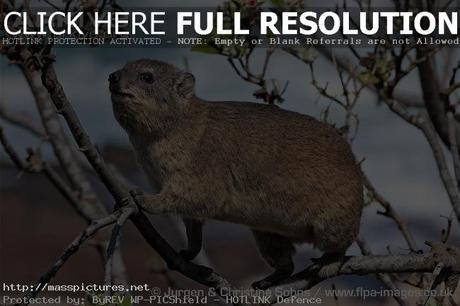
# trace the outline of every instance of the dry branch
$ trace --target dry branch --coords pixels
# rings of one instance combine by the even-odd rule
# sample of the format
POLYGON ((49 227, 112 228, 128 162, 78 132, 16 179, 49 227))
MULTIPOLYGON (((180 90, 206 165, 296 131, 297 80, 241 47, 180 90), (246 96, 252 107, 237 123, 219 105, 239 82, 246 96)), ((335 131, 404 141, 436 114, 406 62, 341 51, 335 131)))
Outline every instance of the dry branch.
POLYGON ((424 116, 420 121, 420 127, 422 131, 426 137, 432 149, 439 172, 443 183, 449 197, 450 201, 459 221, 460 221, 460 193, 455 179, 450 172, 448 164, 444 154, 443 149, 438 139, 438 135, 435 130, 428 116, 424 116))
MULTIPOLYGON (((108 248, 108 271, 111 266, 111 256, 116 248, 117 234, 128 216, 146 240, 160 255, 170 267, 202 284, 216 288, 230 287, 227 281, 208 268, 185 261, 160 235, 142 212, 135 214, 133 208, 134 203, 128 192, 129 187, 122 183, 112 171, 107 167, 86 133, 65 94, 63 89, 58 80, 49 57, 41 72, 23 67, 24 72, 35 95, 41 109, 42 116, 47 133, 52 132, 51 138, 55 141, 55 150, 68 149, 61 145, 67 140, 62 137, 62 128, 54 130, 49 124, 58 122, 56 113, 49 103, 49 98, 51 98, 58 112, 63 115, 79 147, 115 199, 120 209, 101 221, 99 225, 91 224, 66 250, 57 262, 42 278, 45 283, 49 281, 70 256, 75 253, 84 241, 104 226, 118 222, 119 224, 114 229, 111 241, 108 248), (37 80, 41 77, 48 93, 43 92, 42 84, 37 80)), ((449 270, 449 274, 456 275, 460 273, 459 249, 443 245, 434 245, 430 253, 424 254, 392 255, 387 256, 367 255, 359 257, 348 257, 337 263, 338 272, 325 277, 325 270, 330 268, 313 265, 292 277, 285 286, 305 289, 310 288, 326 278, 341 275, 359 275, 389 273, 433 272, 437 266, 449 270)), ((388 97, 386 92, 376 90, 379 95, 385 97, 387 105, 400 116, 426 133, 437 159, 443 181, 452 197, 452 201, 458 217, 459 196, 448 171, 447 164, 433 128, 427 125, 425 120, 420 121, 420 117, 412 115, 407 109, 404 104, 395 99, 388 97)), ((20 168, 27 168, 25 164, 8 143, 1 137, 2 143, 13 161, 20 168)), ((415 249, 415 244, 408 231, 404 231, 404 226, 400 226, 411 249, 415 249)), ((70 171, 69 181, 81 187, 82 179, 76 177, 74 171, 70 171)), ((393 219, 398 220, 392 213, 391 206, 384 199, 379 201, 393 219)), ((60 162, 65 166, 68 160, 61 150, 57 157, 65 160, 60 162)), ((391 280, 383 279, 384 283, 391 287, 391 280)), ((87 195, 84 188, 77 188, 83 195, 87 195)), ((262 71, 266 71, 266 64, 262 71)), ((109 272, 107 279, 111 278, 109 272)))
MULTIPOLYGON (((323 269, 329 270, 328 266, 324 267, 313 265, 295 275, 284 285, 279 288, 287 288, 308 289, 327 278, 339 275, 363 275, 377 273, 397 273, 432 272, 441 262, 451 275, 456 275, 460 273, 460 252, 458 248, 446 246, 442 244, 432 244, 432 252, 425 254, 393 255, 386 256, 370 255, 358 257, 349 257, 340 262, 333 264, 340 267, 337 273, 322 277, 318 276, 327 274, 323 269)), ((201 283, 218 289, 231 287, 226 281, 206 267, 198 266, 184 261, 163 239, 155 230, 143 214, 133 215, 133 204, 127 204, 108 217, 92 223, 82 234, 77 237, 63 253, 50 270, 41 277, 39 284, 45 284, 49 282, 70 256, 74 254, 82 244, 86 240, 104 226, 118 222, 121 226, 129 215, 132 220, 152 247, 158 251, 170 268, 174 268, 183 274, 201 283), (164 257, 166 253, 169 257, 164 257)), ((7 150, 13 156, 18 156, 2 136, 0 139, 7 150)), ((271 300, 276 300, 277 296, 271 296, 271 300)), ((38 294, 39 288, 31 294, 38 294)), ((113 243, 118 235, 114 235, 113 243)), ((20 165, 25 164, 21 160, 20 165)))
MULTIPOLYGON (((107 215, 107 211, 102 203, 93 189, 80 164, 71 143, 65 133, 54 106, 46 89, 41 82, 41 75, 38 71, 34 70, 33 65, 20 64, 20 68, 28 83, 33 95, 47 135, 55 155, 61 166, 63 172, 70 183, 71 188, 75 191, 78 199, 77 205, 78 211, 84 215, 85 220, 89 221, 99 219, 107 215)), ((114 269, 114 273, 117 277, 117 283, 126 283, 126 276, 124 264, 119 250, 117 250, 115 255, 117 264, 114 269)), ((99 243, 95 245, 103 259, 109 236, 109 232, 103 231, 99 234, 99 243)), ((25 58, 24 63, 29 62, 25 58)))
POLYGON ((97 219, 107 214, 103 205, 98 201, 97 197, 92 189, 91 185, 85 176, 82 169, 79 164, 69 141, 60 122, 53 105, 47 92, 41 82, 41 76, 39 72, 35 71, 28 67, 21 65, 22 71, 27 81, 35 99, 41 119, 55 154, 64 172, 72 187, 78 191, 82 200, 82 210, 86 211, 87 219, 97 219))
POLYGON ((2 145, 6 153, 7 153, 11 160, 17 168, 21 171, 22 171, 27 168, 25 164, 19 155, 8 141, 5 136, 4 134, 3 127, 0 126, 0 142, 2 145))
MULTIPOLYGON (((14 63, 19 63, 33 93, 42 116, 42 120, 49 136, 54 141, 53 148, 65 171, 70 166, 72 170, 67 173, 69 181, 77 187, 87 187, 80 184, 83 178, 77 178, 79 169, 73 164, 65 164, 73 159, 67 142, 56 114, 56 109, 63 115, 80 149, 115 199, 117 204, 131 200, 127 187, 119 182, 117 178, 107 167, 87 135, 73 109, 68 101, 60 84, 57 80, 53 67, 49 62, 42 70, 42 53, 36 55, 26 48, 2 50, 14 63), (54 104, 54 108, 49 103, 50 95, 54 104)), ((210 269, 186 261, 180 256, 175 251, 161 236, 142 212, 130 218, 151 247, 158 251, 169 267, 178 271, 196 281, 215 288, 230 287, 228 282, 210 269)), ((82 196, 91 196, 91 190, 83 188, 78 188, 82 196)), ((6 10, 14 10, 11 4, 7 3, 6 10)))
POLYGON ((405 221, 386 199, 380 194, 372 184, 366 174, 362 172, 363 177, 365 186, 369 193, 371 193, 371 197, 384 208, 384 212, 379 213, 391 219, 395 222, 403 236, 408 246, 412 252, 416 252, 418 249, 415 241, 405 221))
POLYGON ((119 240, 119 236, 121 229, 129 217, 134 213, 138 213, 137 206, 133 206, 132 208, 123 212, 122 213, 113 227, 111 236, 108 245, 107 250, 107 254, 105 268, 105 285, 113 285, 113 264, 114 256, 115 252, 118 247, 119 240))
MULTIPOLYGON (((51 61, 50 61, 43 67, 42 74, 42 79, 59 114, 64 117, 81 151, 86 157, 100 178, 114 198, 117 204, 126 203, 134 204, 133 200, 128 191, 129 187, 123 184, 105 163, 92 143, 88 135, 81 124, 72 106, 68 100, 61 85, 58 80, 51 61)), ((170 269, 176 270, 188 277, 200 283, 217 289, 230 287, 230 285, 226 280, 210 269, 206 267, 194 264, 183 259, 167 242, 156 230, 144 214, 141 212, 132 216, 131 214, 130 219, 150 246, 158 252, 170 269)))
POLYGON ((40 154, 29 149, 29 156, 27 161, 24 161, 13 147, 4 134, 2 125, 0 128, 0 142, 3 146, 6 152, 15 165, 19 172, 38 173, 44 174, 80 216, 88 222, 92 220, 87 219, 85 214, 80 209, 79 200, 77 196, 70 186, 68 186, 59 174, 44 161, 41 158, 40 154))
MULTIPOLYGON (((389 289, 395 291, 398 289, 394 282, 393 281, 390 275, 386 273, 377 273, 377 278, 389 289)), ((357 243, 363 255, 368 256, 368 255, 372 255, 371 251, 365 240, 361 238, 357 238, 357 243)), ((400 297, 396 295, 394 295, 394 299, 397 301, 400 306, 404 306, 408 304, 400 297)))
MULTIPOLYGON (((434 57, 429 53, 431 49, 421 48, 417 48, 417 58, 420 59, 418 66, 420 81, 424 99, 425 106, 432 123, 437 133, 444 143, 449 147, 449 126, 447 117, 447 113, 450 109, 448 97, 441 95, 441 85, 437 76, 438 74, 435 68, 434 57)), ((456 125, 455 129, 459 129, 458 125, 456 125)), ((459 137, 456 141, 460 141, 459 137)))
POLYGON ((286 283, 268 292, 272 301, 276 301, 277 297, 271 293, 285 289, 306 290, 311 288, 327 278, 334 277, 340 275, 363 275, 383 273, 406 273, 423 272, 432 273, 441 262, 452 277, 457 277, 460 273, 460 249, 442 244, 430 243, 431 247, 431 252, 424 254, 392 255, 372 255, 352 257, 348 257, 341 261, 330 265, 339 266, 338 272, 331 274, 329 273, 330 269, 328 266, 320 267, 314 264, 290 278, 286 283), (328 275, 322 277, 318 275, 328 275))
POLYGON ((447 114, 449 127, 449 140, 452 158, 454 169, 455 176, 457 183, 457 188, 459 188, 460 190, 460 163, 459 150, 457 141, 457 137, 456 133, 457 133, 455 126, 456 125, 455 120, 453 113, 449 111, 447 114))
POLYGON ((38 285, 34 286, 34 290, 28 294, 29 297, 33 297, 37 296, 40 291, 44 289, 44 288, 71 256, 75 254, 83 244, 84 242, 95 234, 100 230, 107 226, 116 222, 119 218, 119 217, 127 212, 132 212, 134 208, 130 207, 125 207, 124 210, 117 211, 99 220, 93 221, 90 224, 79 236, 75 238, 69 246, 64 250, 62 254, 49 270, 39 278, 38 285))
POLYGON ((46 132, 44 130, 41 125, 34 121, 28 114, 24 113, 16 113, 9 110, 6 107, 1 101, 0 103, 0 117, 6 121, 12 124, 23 128, 28 131, 32 134, 38 137, 43 139, 47 138, 46 132))
MULTIPOLYGON (((427 140, 434 149, 438 149, 438 146, 433 146, 433 137, 437 134, 442 139, 445 144, 449 145, 449 125, 446 113, 450 110, 448 101, 448 97, 443 97, 439 88, 439 82, 435 76, 436 74, 433 65, 433 57, 435 53, 432 49, 427 51, 419 51, 418 57, 414 66, 418 66, 423 90, 425 106, 429 116, 429 120, 433 121, 434 135, 431 131, 431 128, 427 128, 423 122, 427 120, 421 120, 421 113, 413 114, 405 103, 393 95, 393 93, 386 88, 378 88, 372 85, 367 85, 366 88, 377 94, 380 99, 396 114, 408 123, 416 127, 424 132, 425 136, 432 138, 427 140)), ((350 60, 344 57, 335 56, 333 52, 329 48, 318 47, 318 50, 330 61, 336 63, 338 68, 357 78, 357 74, 354 70, 350 60)), ((444 170, 446 162, 440 161, 436 161, 440 170, 444 171, 441 175, 444 184, 450 188, 447 191, 453 208, 457 218, 460 222, 460 205, 455 194, 458 192, 451 188, 451 180, 444 170), (449 180, 446 183, 445 179, 449 180)), ((302 61, 304 61, 296 49, 286 48, 283 50, 302 61)), ((459 125, 455 120, 453 128, 457 139, 457 144, 460 139, 459 125)), ((433 152, 436 159, 442 155, 437 152, 433 152)), ((310 65, 310 61, 305 63, 310 65)), ((393 89, 396 84, 392 84, 393 89)), ((401 75, 398 79, 400 81, 401 75)))

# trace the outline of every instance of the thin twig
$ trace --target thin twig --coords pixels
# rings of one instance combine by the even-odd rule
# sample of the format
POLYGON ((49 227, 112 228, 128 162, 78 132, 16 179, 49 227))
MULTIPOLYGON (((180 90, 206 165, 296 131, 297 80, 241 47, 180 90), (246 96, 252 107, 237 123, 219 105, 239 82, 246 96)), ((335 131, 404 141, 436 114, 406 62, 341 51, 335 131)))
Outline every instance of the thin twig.
MULTIPOLYGON (((137 211, 132 208, 125 209, 113 227, 112 232, 107 249, 107 252, 105 268, 105 285, 113 285, 113 280, 112 278, 113 274, 112 270, 113 266, 113 256, 118 245, 120 231, 123 226, 129 217, 137 211)), ((111 294, 111 292, 108 293, 111 294)))
POLYGON ((438 135, 432 125, 429 117, 425 115, 421 122, 420 126, 423 132, 429 143, 434 155, 435 159, 441 178, 450 200, 452 206, 456 214, 458 220, 460 221, 460 197, 459 190, 457 187, 457 182, 451 174, 441 145, 438 139, 438 135))
MULTIPOLYGON (((85 174, 81 163, 76 155, 77 153, 64 130, 54 106, 46 89, 41 82, 41 72, 34 70, 36 67, 29 67, 22 63, 18 63, 35 99, 40 116, 51 146, 65 176, 68 180, 73 191, 77 194, 78 200, 78 211, 82 213, 87 221, 99 219, 108 214, 104 205, 99 199, 91 183, 85 174)), ((126 283, 125 267, 121 255, 116 254, 117 264, 114 272, 117 276, 117 283, 126 283)), ((103 259, 110 233, 103 231, 99 240, 100 244, 95 246, 103 259)), ((25 63, 29 57, 34 57, 23 50, 22 55, 25 63)), ((121 251, 117 250, 117 253, 121 251)))
POLYGON ((42 275, 37 283, 38 284, 34 286, 34 290, 29 293, 29 297, 36 297, 40 291, 44 289, 50 281, 67 261, 70 257, 76 253, 86 240, 91 237, 100 230, 105 227, 116 222, 123 211, 117 211, 104 218, 94 221, 79 235, 74 239, 70 245, 66 248, 58 259, 46 273, 42 275))
POLYGON ((455 123, 455 119, 453 114, 450 110, 447 114, 448 121, 449 125, 449 138, 450 146, 454 168, 454 171, 457 184, 457 188, 459 188, 460 190, 460 165, 459 150, 457 142, 456 130, 455 123))
POLYGON ((44 130, 41 125, 34 121, 28 114, 24 113, 16 113, 8 110, 4 104, 0 102, 0 117, 6 121, 12 124, 22 128, 26 130, 32 134, 38 137, 43 139, 47 138, 46 132, 44 130))
MULTIPOLYGON (((124 185, 112 172, 99 154, 92 142, 89 136, 84 129, 56 76, 52 63, 47 63, 42 72, 43 83, 49 92, 58 112, 64 117, 79 147, 114 198, 118 204, 129 202, 135 204, 128 192, 128 186, 124 185)), ((192 263, 183 259, 167 242, 156 230, 145 215, 141 212, 130 216, 130 219, 151 247, 156 250, 165 261, 171 269, 175 269, 184 275, 204 285, 211 287, 216 288, 219 293, 221 288, 231 288, 229 282, 209 268, 192 263)))
POLYGON ((330 264, 339 267, 336 273, 331 274, 326 272, 322 272, 323 269, 329 270, 329 266, 320 266, 313 264, 302 271, 289 278, 284 284, 271 289, 268 293, 269 297, 273 304, 280 300, 275 292, 288 292, 288 296, 290 296, 299 290, 306 290, 311 288, 326 279, 340 275, 364 275, 380 273, 407 273, 422 272, 432 273, 441 262, 448 267, 451 274, 454 275, 460 272, 460 249, 454 247, 436 243, 432 243, 432 248, 430 252, 424 254, 392 255, 370 255, 364 256, 348 257, 340 261, 330 264))
POLYGON ((412 252, 416 252, 418 249, 415 241, 406 223, 393 207, 390 202, 387 201, 376 189, 372 184, 366 174, 363 171, 362 174, 364 180, 364 184, 366 188, 371 194, 373 200, 380 204, 385 210, 379 214, 386 216, 391 219, 395 222, 403 236, 409 248, 412 252))
MULTIPOLYGON (((382 283, 388 288, 393 291, 397 291, 398 289, 391 278, 390 274, 384 273, 377 273, 377 276, 382 283)), ((372 254, 370 249, 366 242, 363 238, 357 238, 357 243, 360 248, 363 255, 370 255, 372 254)), ((402 298, 395 294, 393 296, 400 306, 404 306, 408 304, 402 298)))
POLYGON ((28 161, 24 161, 13 147, 4 134, 2 125, 0 128, 0 141, 9 157, 13 162, 20 173, 26 172, 31 173, 40 173, 46 176, 49 180, 80 216, 88 222, 92 220, 87 219, 84 213, 80 209, 80 203, 77 194, 65 182, 59 174, 44 161, 41 158, 37 153, 30 149, 28 150, 29 154, 28 161), (29 162, 33 159, 33 163, 29 162))
POLYGON ((16 167, 22 171, 26 168, 25 164, 22 159, 14 149, 10 143, 9 143, 4 134, 3 127, 0 126, 0 141, 5 150, 5 151, 9 156, 12 161, 15 165, 16 167))

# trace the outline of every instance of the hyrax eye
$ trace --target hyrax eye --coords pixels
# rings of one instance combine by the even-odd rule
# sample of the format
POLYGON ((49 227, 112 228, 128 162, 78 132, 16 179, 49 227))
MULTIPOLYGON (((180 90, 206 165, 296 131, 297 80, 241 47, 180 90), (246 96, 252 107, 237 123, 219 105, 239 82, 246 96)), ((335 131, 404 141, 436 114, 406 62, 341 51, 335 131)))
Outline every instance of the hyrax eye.
POLYGON ((149 72, 144 72, 146 73, 141 73, 140 76, 141 80, 145 82, 150 84, 153 83, 154 79, 153 74, 149 72))

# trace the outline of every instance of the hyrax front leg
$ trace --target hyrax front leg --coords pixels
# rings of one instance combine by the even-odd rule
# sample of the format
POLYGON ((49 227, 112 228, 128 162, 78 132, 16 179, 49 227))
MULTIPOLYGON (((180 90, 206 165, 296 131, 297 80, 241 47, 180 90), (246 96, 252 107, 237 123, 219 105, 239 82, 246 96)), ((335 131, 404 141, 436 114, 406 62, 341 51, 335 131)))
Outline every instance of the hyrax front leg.
POLYGON ((181 202, 178 197, 176 197, 168 193, 164 192, 157 194, 145 194, 141 189, 136 189, 129 192, 139 207, 149 213, 154 214, 163 214, 174 213, 181 214, 180 207, 182 207, 181 202))
POLYGON ((254 289, 267 289, 286 279, 292 274, 294 267, 292 257, 295 253, 295 249, 292 243, 288 238, 275 234, 263 232, 253 231, 257 243, 262 256, 269 265, 275 269, 275 271, 267 277, 252 284, 254 289))
POLYGON ((195 258, 200 252, 202 247, 202 234, 203 222, 196 220, 188 218, 182 218, 185 225, 188 243, 187 249, 181 251, 180 254, 183 258, 187 260, 191 260, 195 258))
MULTIPOLYGON (((163 193, 153 195, 149 194, 145 194, 142 190, 138 189, 129 192, 137 204, 144 210, 152 214, 168 214, 166 213, 184 214, 183 204, 179 197, 163 192, 163 193)), ((183 218, 184 223, 186 228, 186 232, 188 244, 187 248, 179 253, 187 260, 191 260, 197 256, 201 250, 202 246, 202 233, 203 223, 200 221, 188 218, 183 218)))

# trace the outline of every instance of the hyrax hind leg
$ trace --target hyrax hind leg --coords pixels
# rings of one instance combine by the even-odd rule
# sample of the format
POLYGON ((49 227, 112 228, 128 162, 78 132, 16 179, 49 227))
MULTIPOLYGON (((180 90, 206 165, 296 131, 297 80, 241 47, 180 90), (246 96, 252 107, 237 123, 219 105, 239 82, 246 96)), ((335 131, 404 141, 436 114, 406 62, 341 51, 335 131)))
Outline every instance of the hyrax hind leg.
POLYGON ((288 238, 275 234, 252 230, 254 235, 260 252, 262 256, 269 265, 275 269, 274 272, 265 278, 252 284, 254 289, 266 289, 288 278, 292 274, 294 267, 292 257, 295 253, 295 249, 292 243, 288 238))
POLYGON ((191 260, 195 258, 200 252, 202 248, 202 240, 203 222, 196 220, 188 218, 182 218, 186 228, 186 232, 188 243, 187 249, 181 251, 180 254, 184 259, 191 260))

